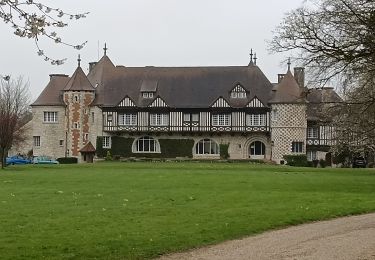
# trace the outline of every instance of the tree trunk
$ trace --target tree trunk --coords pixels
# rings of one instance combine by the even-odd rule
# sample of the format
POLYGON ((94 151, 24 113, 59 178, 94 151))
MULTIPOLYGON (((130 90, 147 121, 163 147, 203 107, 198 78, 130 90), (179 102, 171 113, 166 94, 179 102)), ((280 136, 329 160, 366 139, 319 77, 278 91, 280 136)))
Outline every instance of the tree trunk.
POLYGON ((5 157, 5 149, 3 148, 1 148, 0 156, 1 158, 1 169, 4 169, 5 165, 5 160, 6 162, 5 157))

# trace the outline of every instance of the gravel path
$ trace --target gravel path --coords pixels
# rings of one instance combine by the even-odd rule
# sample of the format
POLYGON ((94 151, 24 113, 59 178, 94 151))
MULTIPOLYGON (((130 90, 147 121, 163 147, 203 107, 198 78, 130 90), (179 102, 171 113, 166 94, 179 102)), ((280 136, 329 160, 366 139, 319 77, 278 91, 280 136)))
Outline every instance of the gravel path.
POLYGON ((328 260, 332 259, 336 260, 375 260, 375 213, 363 215, 346 217, 327 221, 317 222, 291 227, 285 229, 267 232, 262 234, 238 240, 229 241, 216 245, 193 250, 186 252, 163 256, 158 260, 185 260, 189 259, 200 260, 232 260, 275 259, 280 260, 284 259, 303 260, 307 259, 328 260))

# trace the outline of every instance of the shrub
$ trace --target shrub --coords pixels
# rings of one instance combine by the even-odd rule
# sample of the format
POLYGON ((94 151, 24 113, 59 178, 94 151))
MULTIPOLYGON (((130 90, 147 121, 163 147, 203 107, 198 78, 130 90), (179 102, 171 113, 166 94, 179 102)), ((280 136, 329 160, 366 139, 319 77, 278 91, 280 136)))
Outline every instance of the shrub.
POLYGON ((319 160, 320 167, 325 168, 327 164, 325 160, 324 159, 320 159, 322 160, 319 160))
POLYGON ((57 161, 61 164, 74 164, 78 163, 78 159, 75 157, 59 157, 61 158, 57 158, 57 161))
POLYGON ((107 153, 105 159, 107 161, 112 161, 113 159, 110 151, 107 151, 107 153))
POLYGON ((315 159, 317 160, 313 160, 312 163, 313 163, 313 167, 316 167, 314 168, 318 167, 319 161, 320 160, 315 159))
POLYGON ((307 167, 308 165, 307 156, 305 155, 284 155, 283 158, 287 161, 287 165, 301 167, 307 167))
POLYGON ((228 148, 229 150, 229 144, 220 144, 220 158, 223 159, 228 159, 229 157, 228 148))

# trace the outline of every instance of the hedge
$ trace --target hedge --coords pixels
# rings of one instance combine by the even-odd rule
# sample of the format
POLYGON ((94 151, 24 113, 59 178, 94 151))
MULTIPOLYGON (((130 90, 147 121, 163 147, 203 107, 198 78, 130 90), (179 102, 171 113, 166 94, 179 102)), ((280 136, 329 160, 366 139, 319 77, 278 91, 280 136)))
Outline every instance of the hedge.
POLYGON ((114 157, 134 157, 157 158, 164 158, 187 157, 192 158, 192 151, 194 144, 194 140, 190 139, 158 139, 160 145, 161 153, 132 153, 132 145, 135 139, 116 136, 111 136, 112 142, 111 149, 106 149, 102 147, 103 137, 97 137, 97 143, 96 152, 97 156, 102 158, 106 156, 108 151, 114 157))
POLYGON ((307 156, 305 155, 284 155, 283 158, 287 161, 287 165, 301 167, 305 167, 309 166, 309 164, 307 160, 307 156))
POLYGON ((228 159, 229 157, 228 148, 229 150, 229 144, 220 144, 220 158, 223 159, 228 159))
POLYGON ((62 158, 57 158, 57 161, 61 164, 74 164, 78 163, 78 159, 75 157, 60 157, 62 158))

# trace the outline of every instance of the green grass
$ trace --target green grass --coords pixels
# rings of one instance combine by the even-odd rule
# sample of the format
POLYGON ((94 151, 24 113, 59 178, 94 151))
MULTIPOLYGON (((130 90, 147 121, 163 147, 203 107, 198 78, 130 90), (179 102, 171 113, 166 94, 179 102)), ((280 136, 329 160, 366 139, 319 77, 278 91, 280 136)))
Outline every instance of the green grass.
POLYGON ((368 169, 327 169, 295 168, 271 166, 256 166, 244 163, 155 163, 102 163, 91 165, 27 166, 12 166, 0 172, 0 255, 2 259, 148 259, 167 252, 178 251, 240 237, 268 230, 315 220, 325 219, 345 215, 375 211, 375 171, 368 169))

